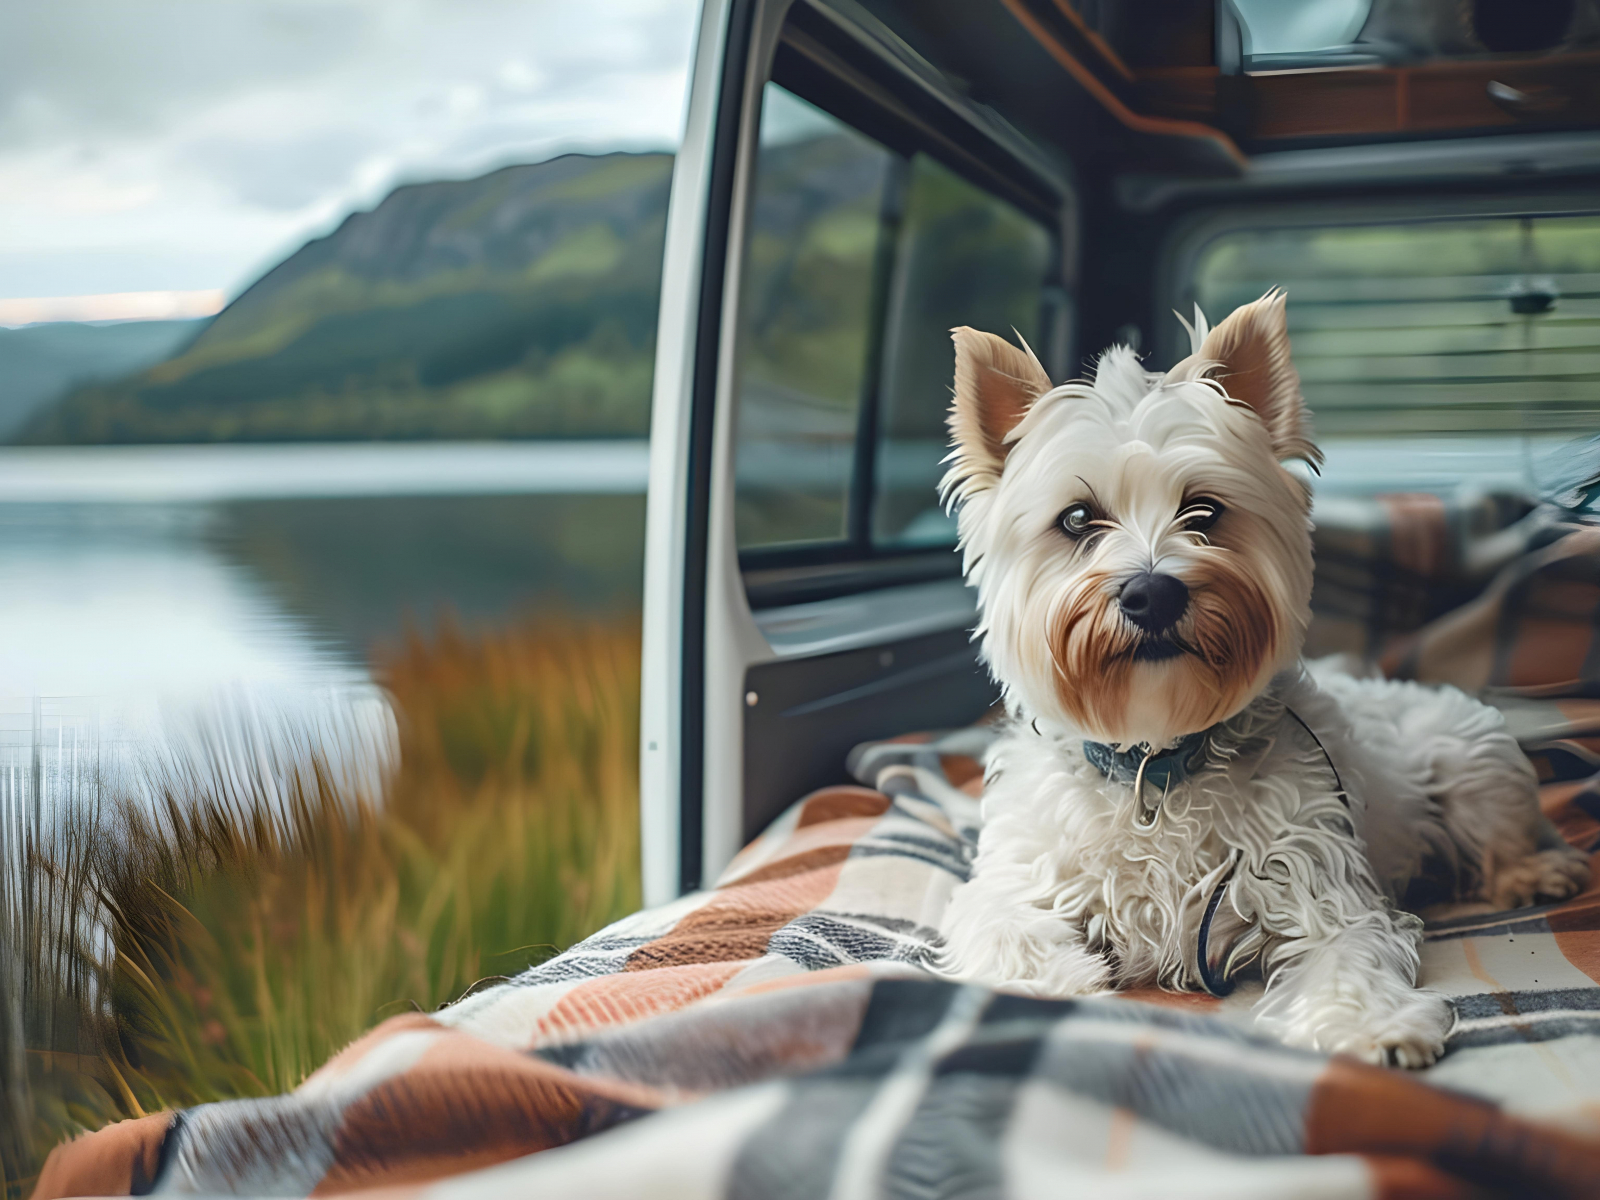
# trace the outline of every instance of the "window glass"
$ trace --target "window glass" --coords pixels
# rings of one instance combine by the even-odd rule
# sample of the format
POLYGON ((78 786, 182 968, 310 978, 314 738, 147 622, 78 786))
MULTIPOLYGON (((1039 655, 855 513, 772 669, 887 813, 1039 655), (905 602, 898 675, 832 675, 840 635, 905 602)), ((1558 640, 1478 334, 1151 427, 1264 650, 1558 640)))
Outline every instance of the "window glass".
POLYGON ((1294 357, 1322 437, 1381 439, 1446 435, 1514 448, 1522 442, 1508 432, 1555 440, 1600 427, 1600 216, 1551 216, 1318 228, 1249 229, 1231 232, 1212 241, 1198 258, 1192 294, 1213 321, 1276 285, 1285 288, 1294 357))
POLYGON ((889 150, 771 83, 764 99, 740 307, 735 521, 738 545, 742 548, 843 539, 846 535, 854 451, 861 407, 869 386, 874 284, 882 240, 884 199, 897 159, 889 150))
POLYGON ((774 84, 766 85, 739 314, 735 525, 740 550, 833 543, 853 553, 951 545, 955 528, 937 501, 953 367, 949 329, 964 324, 1036 340, 1051 240, 1044 228, 924 154, 906 156, 890 150, 774 84))
POLYGON ((973 186, 931 158, 919 154, 912 160, 889 303, 883 369, 872 537, 876 544, 904 546, 954 544, 955 524, 938 503, 937 488, 947 447, 946 417, 954 372, 950 328, 964 324, 1013 338, 1014 332, 1038 347, 1041 299, 1051 242, 1043 228, 1010 205, 973 186))

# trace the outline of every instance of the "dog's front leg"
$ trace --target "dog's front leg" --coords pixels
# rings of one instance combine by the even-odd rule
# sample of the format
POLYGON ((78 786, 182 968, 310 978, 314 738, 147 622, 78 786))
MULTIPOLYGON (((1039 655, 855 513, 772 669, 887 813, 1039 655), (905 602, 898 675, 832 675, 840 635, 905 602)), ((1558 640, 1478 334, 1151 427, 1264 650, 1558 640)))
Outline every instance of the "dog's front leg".
POLYGON ((1023 867, 993 864, 954 891, 940 928, 945 941, 934 966, 941 974, 1044 997, 1060 997, 1101 992, 1113 986, 1111 967, 1105 957, 1088 949, 1080 924, 1053 906, 1053 893, 1041 888, 1036 878, 1023 867))
POLYGON ((1421 922, 1412 915, 1375 908, 1352 918, 1338 930, 1315 937, 1285 939, 1274 948, 1268 964, 1269 985, 1255 1012, 1258 1027, 1287 1043, 1408 1068, 1426 1067, 1440 1055, 1455 1015, 1445 996, 1416 988, 1421 922))

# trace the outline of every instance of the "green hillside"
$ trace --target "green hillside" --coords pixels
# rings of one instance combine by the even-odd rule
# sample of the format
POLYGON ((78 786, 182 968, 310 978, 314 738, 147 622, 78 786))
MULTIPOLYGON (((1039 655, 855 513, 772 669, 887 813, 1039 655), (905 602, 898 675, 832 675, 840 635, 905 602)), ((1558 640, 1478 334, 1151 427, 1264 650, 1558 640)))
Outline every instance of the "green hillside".
POLYGON ((307 244, 256 281, 177 355, 122 379, 82 386, 30 417, 16 440, 34 444, 584 436, 643 436, 648 428, 650 381, 671 155, 569 155, 539 164, 506 168, 474 180, 403 185, 370 211, 352 214, 332 233, 307 244))
POLYGON ((0 328, 0 442, 6 439, 38 411, 76 385, 115 379, 164 359, 195 337, 206 324, 206 320, 154 320, 105 323, 55 322, 30 325, 14 329, 0 328))

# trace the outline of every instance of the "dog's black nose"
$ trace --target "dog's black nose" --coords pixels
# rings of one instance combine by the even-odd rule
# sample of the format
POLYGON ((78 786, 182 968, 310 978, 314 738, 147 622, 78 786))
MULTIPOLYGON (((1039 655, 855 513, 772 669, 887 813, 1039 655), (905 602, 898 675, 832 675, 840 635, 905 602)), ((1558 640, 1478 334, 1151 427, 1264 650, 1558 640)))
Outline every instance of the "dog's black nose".
POLYGON ((1128 578, 1119 594, 1119 602, 1122 613, 1134 624, 1148 633, 1159 633, 1171 627, 1180 619, 1188 606, 1189 590, 1182 581, 1171 575, 1143 572, 1128 578))

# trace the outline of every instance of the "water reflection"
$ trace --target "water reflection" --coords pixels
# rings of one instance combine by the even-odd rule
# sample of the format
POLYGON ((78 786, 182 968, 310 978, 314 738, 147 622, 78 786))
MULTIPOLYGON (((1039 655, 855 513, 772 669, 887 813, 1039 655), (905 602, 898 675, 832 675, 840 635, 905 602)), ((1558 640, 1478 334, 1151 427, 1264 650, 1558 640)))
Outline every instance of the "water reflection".
POLYGON ((0 505, 0 675, 5 693, 28 696, 117 695, 132 691, 155 694, 194 692, 234 679, 269 684, 349 683, 366 674, 347 651, 316 631, 311 621, 274 601, 259 571, 216 552, 223 513, 208 506, 0 505))
MULTIPOLYGON (((453 618, 469 625, 499 623, 543 610, 608 615, 637 608, 642 585, 643 490, 613 494, 630 481, 619 476, 599 494, 360 495, 217 499, 192 502, 0 503, 0 792, 0 810, 82 791, 89 773, 121 769, 160 746, 167 754, 199 738, 251 737, 279 758, 310 735, 353 764, 389 743, 392 720, 369 671, 373 648, 453 618)), ((193 460, 213 478, 215 463, 193 460)))

